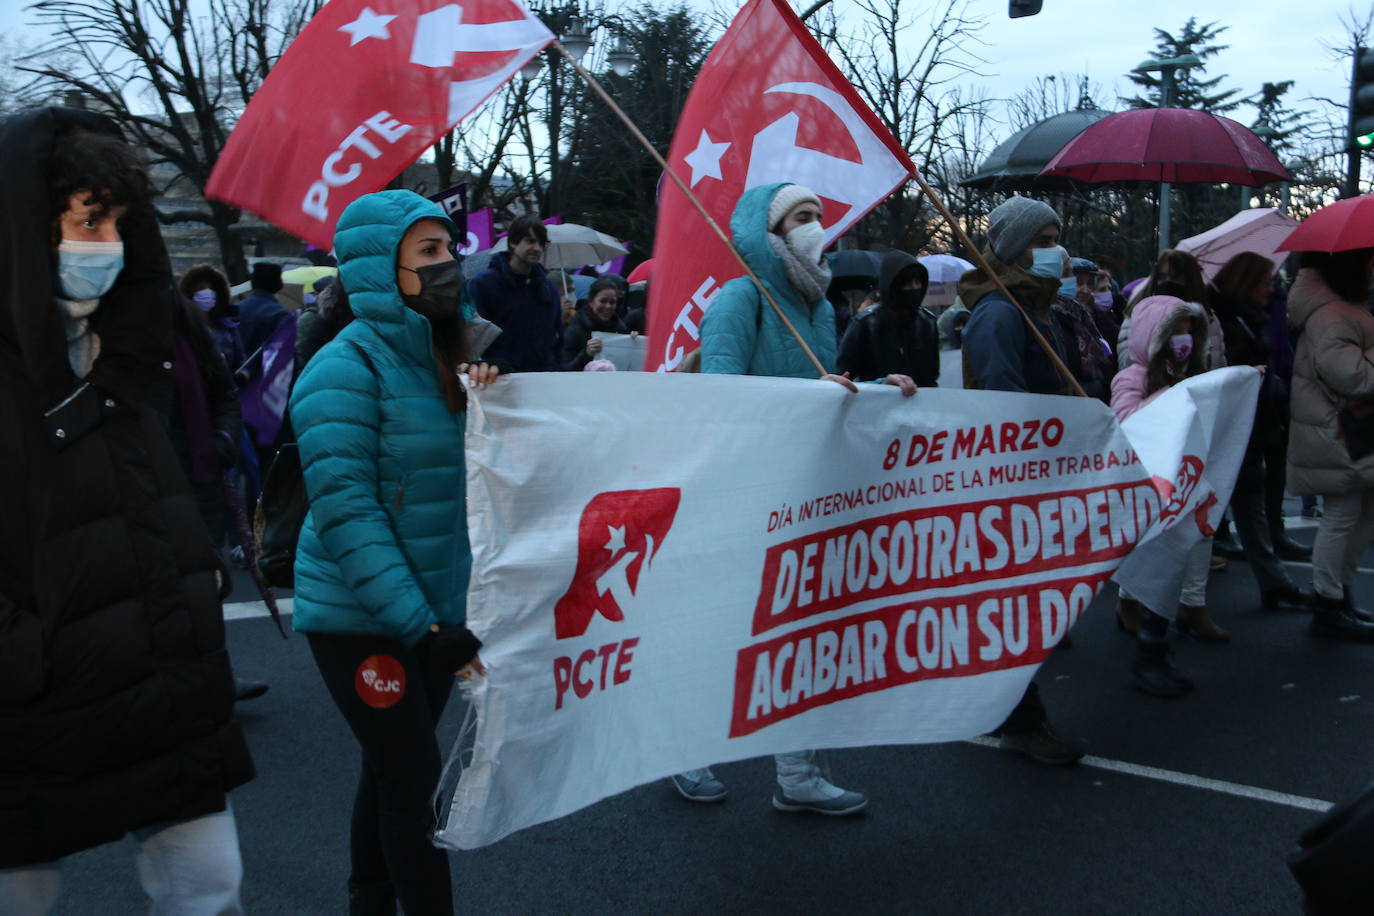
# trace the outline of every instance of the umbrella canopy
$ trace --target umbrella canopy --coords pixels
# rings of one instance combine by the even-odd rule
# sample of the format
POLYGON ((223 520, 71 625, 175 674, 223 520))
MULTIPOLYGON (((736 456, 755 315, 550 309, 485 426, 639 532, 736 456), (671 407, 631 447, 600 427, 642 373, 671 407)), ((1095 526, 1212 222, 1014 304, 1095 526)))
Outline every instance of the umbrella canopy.
POLYGON ((1014 134, 995 149, 974 174, 961 180, 960 186, 983 190, 1022 191, 1056 191, 1069 190, 1080 184, 1074 180, 1056 177, 1041 177, 1042 170, 1068 142, 1088 127, 1107 117, 1111 113, 1098 109, 1086 108, 1054 115, 1014 134))
POLYGON ((1205 276, 1209 281, 1235 255, 1242 252, 1253 252, 1261 255, 1278 265, 1285 259, 1278 248, 1297 225, 1297 221, 1273 208, 1257 208, 1242 211, 1219 225, 1199 234, 1180 241, 1176 247, 1193 254, 1201 264, 1205 276))
POLYGON ((307 266, 292 268, 283 272, 282 277, 284 283, 292 283, 301 285, 306 292, 312 292, 316 282, 323 277, 337 277, 338 273, 337 267, 319 266, 307 266))
MULTIPOLYGON (((611 236, 578 224, 547 225, 549 241, 544 254, 543 264, 546 269, 569 269, 601 264, 627 254, 628 250, 611 236)), ((494 254, 505 252, 509 248, 503 238, 495 246, 466 258, 463 267, 464 276, 470 279, 488 268, 494 254)))
POLYGON ((974 265, 959 257, 947 254, 937 254, 918 258, 919 262, 927 268, 929 279, 926 296, 923 303, 925 307, 934 309, 947 307, 953 303, 957 297, 957 285, 960 278, 966 271, 974 269, 974 265))
POLYGON ((1279 251, 1296 251, 1335 252, 1374 247, 1374 193, 1341 200, 1316 211, 1301 222, 1279 246, 1279 251))
POLYGON ((1293 178, 1258 136, 1236 121, 1198 110, 1165 108, 1132 110, 1113 114, 1090 126, 1073 139, 1053 158, 1040 175, 1048 177, 1072 178, 1089 183, 1128 181, 1183 183, 1227 183, 1254 186, 1293 178))
POLYGON ((649 280, 653 270, 654 262, 654 258, 650 258, 637 265, 627 278, 627 284, 632 285, 640 282, 649 280))
POLYGON ((882 257, 881 253, 865 250, 850 249, 830 252, 826 255, 830 265, 833 282, 847 278, 859 278, 876 280, 879 275, 882 257))

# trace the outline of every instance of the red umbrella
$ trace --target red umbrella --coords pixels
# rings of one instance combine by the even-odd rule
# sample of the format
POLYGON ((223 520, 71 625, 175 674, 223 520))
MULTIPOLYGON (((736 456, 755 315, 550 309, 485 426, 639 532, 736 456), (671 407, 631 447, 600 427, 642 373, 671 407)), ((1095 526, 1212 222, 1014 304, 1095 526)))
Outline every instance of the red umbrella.
POLYGON ((1234 120, 1193 109, 1160 108, 1131 110, 1115 113, 1087 127, 1064 146, 1042 171, 1040 176, 1070 178, 1089 183, 1136 181, 1179 183, 1227 183, 1254 186, 1293 178, 1269 148, 1253 132, 1234 120))
POLYGON ((638 265, 631 273, 627 279, 627 283, 631 285, 643 281, 648 281, 653 270, 654 259, 650 258, 638 265))
POLYGON ((1288 235, 1280 246, 1278 251, 1297 251, 1338 252, 1363 248, 1374 248, 1374 193, 1357 197, 1344 199, 1316 211, 1305 219, 1288 235))

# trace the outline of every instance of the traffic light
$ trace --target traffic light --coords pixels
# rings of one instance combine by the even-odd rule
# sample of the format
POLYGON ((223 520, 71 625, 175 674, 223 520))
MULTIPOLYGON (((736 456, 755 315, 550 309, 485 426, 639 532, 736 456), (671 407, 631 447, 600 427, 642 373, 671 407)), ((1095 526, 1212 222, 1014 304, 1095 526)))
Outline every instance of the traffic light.
POLYGON ((1362 149, 1374 148, 1374 49, 1356 48, 1353 62, 1349 126, 1351 143, 1362 149))
POLYGON ((1017 18, 1035 15, 1041 12, 1043 0, 1009 0, 1009 18, 1017 18))

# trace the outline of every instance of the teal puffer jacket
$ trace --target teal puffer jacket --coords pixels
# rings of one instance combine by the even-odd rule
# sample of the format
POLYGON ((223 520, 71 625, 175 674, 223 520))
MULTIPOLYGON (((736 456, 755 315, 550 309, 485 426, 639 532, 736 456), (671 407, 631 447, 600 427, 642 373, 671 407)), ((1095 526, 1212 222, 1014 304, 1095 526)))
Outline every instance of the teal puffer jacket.
POLYGON ((385 191, 364 196, 348 206, 339 219, 335 240, 341 278, 356 318, 311 360, 292 392, 289 411, 298 439, 310 508, 300 536, 295 567, 294 629, 305 632, 381 634, 413 645, 435 622, 464 623, 466 592, 471 563, 465 513, 464 414, 450 413, 438 388, 429 321, 403 304, 395 280, 396 253, 404 233, 419 219, 434 219, 456 231, 437 205, 409 191, 385 191))
MULTIPOLYGON (((702 372, 777 377, 816 378, 818 373, 793 336, 759 292, 748 276, 728 281, 704 314, 701 326, 702 372)), ((836 363, 837 344, 833 306, 824 298, 809 308, 787 278, 784 264, 767 241, 767 212, 774 197, 786 182, 752 188, 742 195, 733 213, 730 226, 735 245, 787 315, 827 371, 832 371, 836 363)))

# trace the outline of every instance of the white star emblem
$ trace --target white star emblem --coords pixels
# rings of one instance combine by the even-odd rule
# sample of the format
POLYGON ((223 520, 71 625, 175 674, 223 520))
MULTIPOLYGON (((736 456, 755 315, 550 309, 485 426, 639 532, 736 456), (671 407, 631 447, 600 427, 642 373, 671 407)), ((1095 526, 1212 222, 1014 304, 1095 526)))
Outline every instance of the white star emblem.
POLYGON ((695 150, 685 156, 684 160, 692 169, 691 187, 695 187, 700 180, 708 177, 720 180, 722 176, 720 165, 720 159, 732 144, 728 142, 716 143, 712 141, 706 131, 702 130, 698 145, 695 150))
POLYGON ((369 7, 365 7, 356 20, 340 27, 339 31, 348 32, 351 36, 350 47, 354 46, 368 38, 389 39, 388 23, 398 17, 394 15, 381 15, 376 13, 369 7))
POLYGON ((608 526, 609 540, 605 547, 613 556, 620 551, 624 550, 626 546, 625 541, 626 526, 614 527, 608 526))

